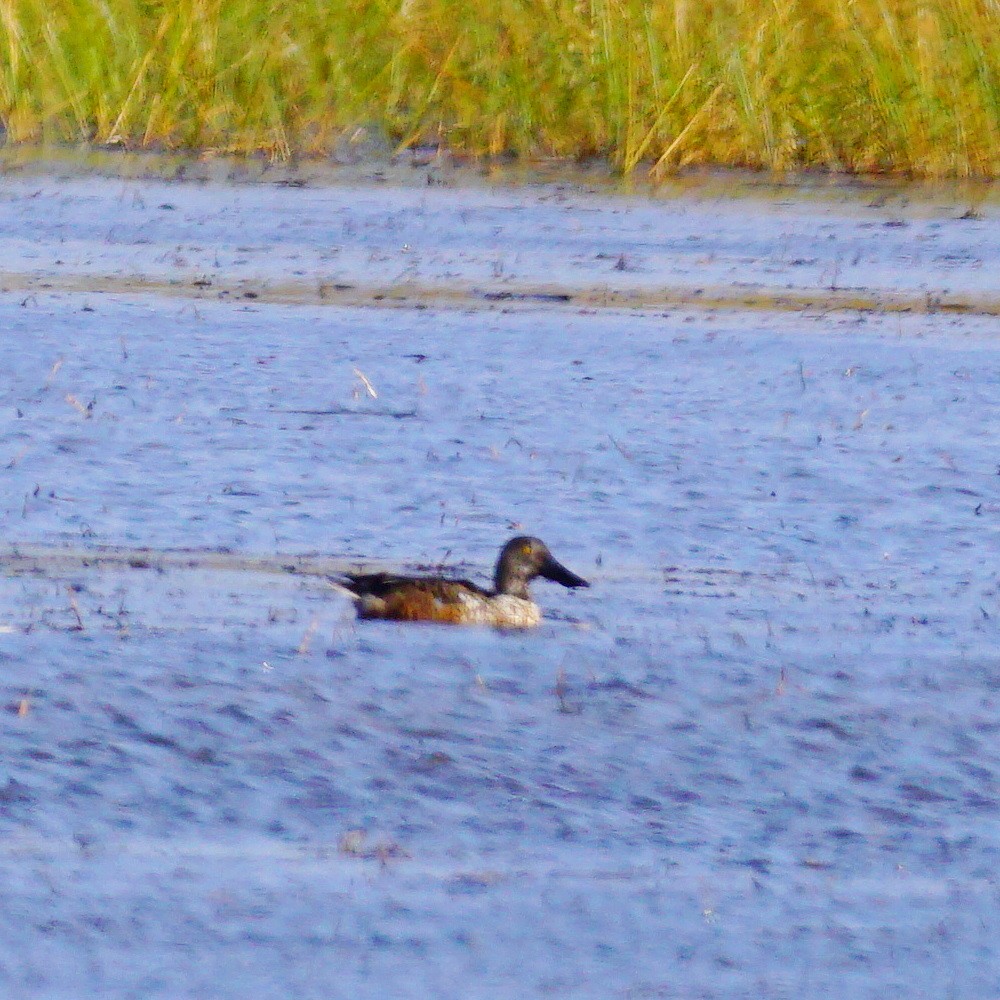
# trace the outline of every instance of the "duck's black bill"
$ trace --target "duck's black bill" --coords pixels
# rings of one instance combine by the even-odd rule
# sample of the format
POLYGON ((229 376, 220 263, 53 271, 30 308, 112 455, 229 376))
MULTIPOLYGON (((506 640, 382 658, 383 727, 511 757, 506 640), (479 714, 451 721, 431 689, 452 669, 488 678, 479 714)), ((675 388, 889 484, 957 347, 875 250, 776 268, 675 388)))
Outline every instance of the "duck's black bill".
POLYGON ((549 558, 539 571, 541 575, 548 579, 559 583, 568 588, 589 587, 588 582, 567 569, 553 558, 549 558))

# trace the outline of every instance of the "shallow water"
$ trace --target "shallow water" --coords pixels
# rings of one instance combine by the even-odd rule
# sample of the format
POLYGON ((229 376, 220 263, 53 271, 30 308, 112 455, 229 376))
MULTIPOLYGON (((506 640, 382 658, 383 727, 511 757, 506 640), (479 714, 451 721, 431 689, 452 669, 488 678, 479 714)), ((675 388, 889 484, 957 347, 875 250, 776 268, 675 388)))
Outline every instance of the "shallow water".
MULTIPOLYGON (((975 306, 991 289, 1000 234, 993 216, 962 220, 953 204, 896 204, 908 225, 858 229, 887 210, 842 197, 727 202, 690 195, 663 203, 554 191, 185 185, 45 176, 2 181, 6 294, 0 294, 5 551, 0 579, 2 699, 0 979, 8 996, 416 996, 985 997, 999 992, 997 855, 1000 848, 1000 672, 995 561, 1000 322, 975 306), (503 539, 519 531, 537 532, 592 589, 534 588, 549 617, 533 634, 362 623, 315 567, 355 561, 397 567, 443 563, 486 576, 503 539), (863 232, 872 237, 850 280, 866 294, 966 295, 966 315, 819 309, 600 309, 594 288, 676 289, 685 269, 724 290, 737 288, 746 260, 764 290, 779 293, 809 253, 843 261, 863 232), (409 288, 410 308, 324 304, 286 294, 320 279, 409 288), (545 286, 590 293, 588 305, 479 295, 545 286), (239 300, 193 278, 209 271, 228 287, 252 280, 257 298, 239 300), (953 265, 910 247, 923 234, 956 257, 953 265), (444 301, 450 280, 471 290, 461 302, 444 301), (694 232, 713 254, 686 249, 694 232), (307 572, 280 572, 308 555, 307 572)), ((818 258, 803 291, 831 291, 818 258)))

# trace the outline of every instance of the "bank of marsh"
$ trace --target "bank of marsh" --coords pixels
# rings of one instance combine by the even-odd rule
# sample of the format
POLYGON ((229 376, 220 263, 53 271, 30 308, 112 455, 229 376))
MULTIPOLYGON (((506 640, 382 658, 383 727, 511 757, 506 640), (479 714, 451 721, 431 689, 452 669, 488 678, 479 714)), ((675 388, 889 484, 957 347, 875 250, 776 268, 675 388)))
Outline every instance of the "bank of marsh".
POLYGON ((607 157, 623 171, 652 166, 654 174, 688 164, 711 163, 778 169, 806 166, 932 176, 996 175, 1000 161, 1000 11, 986 0, 905 0, 892 6, 873 0, 725 0, 707 5, 681 0, 551 0, 539 4, 505 0, 485 8, 452 0, 325 4, 296 0, 280 7, 257 0, 185 0, 179 3, 11 0, 0 11, 0 116, 12 141, 90 142, 267 153, 278 157, 335 152, 360 140, 385 150, 426 142, 477 155, 607 157))

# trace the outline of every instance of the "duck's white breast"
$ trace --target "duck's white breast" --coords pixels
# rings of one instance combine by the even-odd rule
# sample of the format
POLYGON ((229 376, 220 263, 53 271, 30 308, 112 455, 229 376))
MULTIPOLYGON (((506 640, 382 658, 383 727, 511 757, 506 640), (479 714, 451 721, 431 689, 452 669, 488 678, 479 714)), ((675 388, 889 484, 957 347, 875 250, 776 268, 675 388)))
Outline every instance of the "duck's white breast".
POLYGON ((464 605, 463 620, 473 624, 491 625, 497 627, 520 628, 535 627, 541 620, 540 608, 532 601, 504 594, 486 598, 473 594, 462 594, 461 598, 464 605))

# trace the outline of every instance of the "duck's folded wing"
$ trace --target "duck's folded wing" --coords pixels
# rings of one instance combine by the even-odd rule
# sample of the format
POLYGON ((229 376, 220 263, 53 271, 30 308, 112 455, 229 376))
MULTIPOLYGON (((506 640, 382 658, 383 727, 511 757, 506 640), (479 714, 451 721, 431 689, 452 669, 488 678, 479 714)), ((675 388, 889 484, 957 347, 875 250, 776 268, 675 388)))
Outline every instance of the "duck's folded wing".
POLYGON ((441 601, 455 601, 463 591, 485 596, 490 593, 471 581, 456 579, 408 576, 382 572, 370 574, 346 574, 337 578, 336 582, 358 598, 369 597, 384 599, 395 594, 420 592, 441 601))

